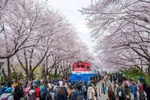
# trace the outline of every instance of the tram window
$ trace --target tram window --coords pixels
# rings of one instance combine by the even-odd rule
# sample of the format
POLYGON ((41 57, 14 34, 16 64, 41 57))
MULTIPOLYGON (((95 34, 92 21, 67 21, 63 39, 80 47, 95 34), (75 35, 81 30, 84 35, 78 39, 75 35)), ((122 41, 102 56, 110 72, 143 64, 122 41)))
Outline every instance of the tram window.
POLYGON ((84 64, 83 66, 82 64, 81 68, 85 68, 84 64))
POLYGON ((78 66, 77 64, 76 68, 80 68, 79 64, 78 66))
POLYGON ((91 69, 88 67, 90 66, 85 67, 87 68, 87 70, 91 69))

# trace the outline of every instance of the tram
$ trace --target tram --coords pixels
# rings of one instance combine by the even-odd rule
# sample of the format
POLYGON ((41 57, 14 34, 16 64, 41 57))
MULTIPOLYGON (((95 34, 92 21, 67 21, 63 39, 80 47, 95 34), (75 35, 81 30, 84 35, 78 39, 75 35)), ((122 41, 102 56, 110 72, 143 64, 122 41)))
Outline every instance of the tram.
POLYGON ((70 77, 70 81, 75 83, 80 80, 80 81, 85 82, 88 84, 89 84, 91 79, 99 80, 97 79, 99 79, 101 75, 100 74, 99 68, 95 66, 90 64, 91 63, 79 61, 75 63, 74 62, 72 69, 72 75, 70 77))

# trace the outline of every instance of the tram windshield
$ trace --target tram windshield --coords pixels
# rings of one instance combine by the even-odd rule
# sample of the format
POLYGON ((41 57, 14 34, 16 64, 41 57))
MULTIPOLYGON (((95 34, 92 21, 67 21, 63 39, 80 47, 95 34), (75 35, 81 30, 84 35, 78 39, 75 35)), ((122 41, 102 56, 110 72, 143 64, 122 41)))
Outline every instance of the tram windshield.
POLYGON ((77 64, 76 68, 80 68, 79 64, 78 66, 77 64))
POLYGON ((85 68, 85 66, 83 65, 81 65, 81 68, 85 68))
POLYGON ((88 69, 86 70, 90 70, 90 67, 89 66, 85 67, 88 69))

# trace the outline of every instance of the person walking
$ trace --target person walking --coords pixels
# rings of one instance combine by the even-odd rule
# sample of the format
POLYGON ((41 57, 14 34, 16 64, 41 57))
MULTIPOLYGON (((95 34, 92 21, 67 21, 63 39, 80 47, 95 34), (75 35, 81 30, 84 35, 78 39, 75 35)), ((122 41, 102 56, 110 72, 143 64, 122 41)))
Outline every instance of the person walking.
POLYGON ((142 86, 140 86, 138 87, 137 96, 137 100, 147 100, 147 95, 145 91, 144 91, 142 86))
POLYGON ((91 84, 90 84, 87 91, 87 100, 94 100, 95 98, 95 91, 91 84))
POLYGON ((35 90, 33 86, 31 86, 31 87, 28 94, 28 100, 36 100, 35 90))
POLYGON ((67 100, 67 96, 63 87, 61 87, 58 91, 56 100, 67 100))
POLYGON ((124 87, 126 100, 131 100, 131 95, 130 88, 129 88, 127 83, 124 83, 124 87))
POLYGON ((110 100, 116 100, 114 92, 111 85, 109 85, 107 95, 107 99, 110 100))
POLYGON ((102 91, 105 95, 106 93, 106 81, 107 80, 103 79, 102 84, 102 91))
POLYGON ((40 89, 37 85, 35 88, 35 90, 36 100, 40 100, 40 89))
POLYGON ((125 91, 123 87, 122 88, 122 84, 117 84, 119 85, 116 90, 116 93, 119 100, 126 100, 125 91))
POLYGON ((19 100, 24 97, 24 93, 20 83, 19 82, 17 86, 15 86, 14 93, 14 100, 19 100))
POLYGON ((136 82, 131 82, 133 83, 129 86, 132 94, 134 98, 134 100, 137 100, 137 87, 135 83, 136 82))

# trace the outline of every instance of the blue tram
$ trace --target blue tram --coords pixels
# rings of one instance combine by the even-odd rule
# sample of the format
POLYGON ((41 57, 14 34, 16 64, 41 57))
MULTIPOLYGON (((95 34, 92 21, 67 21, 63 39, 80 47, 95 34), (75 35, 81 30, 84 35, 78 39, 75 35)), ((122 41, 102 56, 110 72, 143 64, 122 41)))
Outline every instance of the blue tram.
POLYGON ((89 84, 90 80, 94 78, 97 79, 100 77, 100 72, 98 67, 94 66, 93 67, 90 63, 84 62, 79 61, 79 62, 74 63, 72 69, 72 76, 70 76, 70 80, 71 82, 75 82, 76 84, 76 81, 81 80, 83 82, 87 82, 85 83, 89 84))

